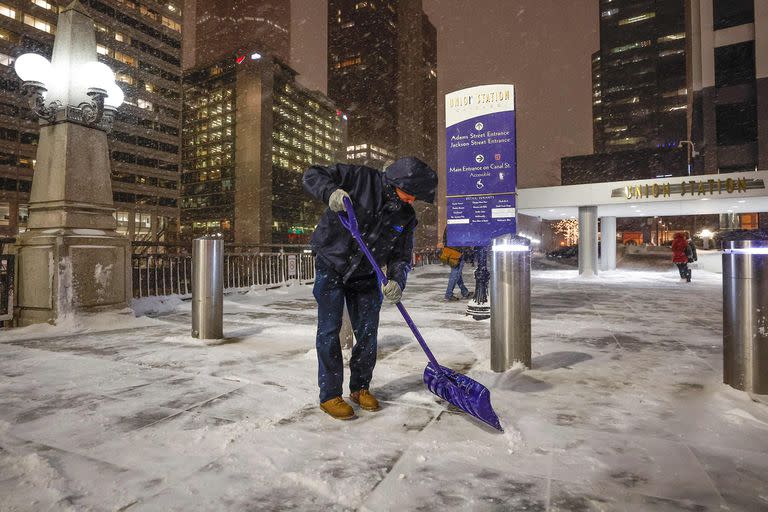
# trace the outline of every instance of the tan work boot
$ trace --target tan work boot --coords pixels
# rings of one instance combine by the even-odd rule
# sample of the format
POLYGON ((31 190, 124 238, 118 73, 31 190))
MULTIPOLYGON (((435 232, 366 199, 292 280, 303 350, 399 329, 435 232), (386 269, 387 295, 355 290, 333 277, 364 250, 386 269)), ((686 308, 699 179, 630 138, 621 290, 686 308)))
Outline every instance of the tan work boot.
POLYGON ((366 410, 371 411, 376 411, 380 409, 379 401, 366 389, 362 389, 362 390, 350 393, 350 398, 361 407, 366 410))
POLYGON ((352 407, 348 404, 340 397, 335 397, 320 404, 320 408, 335 419, 344 420, 348 420, 355 417, 355 413, 352 407))

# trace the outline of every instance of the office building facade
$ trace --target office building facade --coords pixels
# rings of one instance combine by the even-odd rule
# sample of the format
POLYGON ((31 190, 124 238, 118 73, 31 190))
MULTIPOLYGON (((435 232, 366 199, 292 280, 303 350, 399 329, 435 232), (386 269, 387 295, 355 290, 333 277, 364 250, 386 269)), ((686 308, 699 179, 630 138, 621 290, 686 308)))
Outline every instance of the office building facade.
POLYGON ((184 59, 186 68, 200 67, 214 64, 224 55, 229 53, 234 54, 252 48, 260 48, 265 52, 276 56, 284 62, 290 62, 290 29, 291 11, 290 0, 186 0, 186 16, 184 27, 184 59))
MULTIPOLYGON (((687 135, 686 38, 686 0, 600 0, 600 45, 598 65, 599 87, 593 94, 593 104, 599 105, 600 114, 595 117, 596 131, 595 147, 602 153, 635 149, 676 147, 687 135)), ((593 76, 595 76, 595 59, 593 55, 593 76)))
POLYGON ((697 151, 696 170, 701 173, 721 173, 768 169, 768 3, 763 0, 691 0, 690 31, 693 35, 690 61, 692 86, 691 103, 692 140, 697 151))
POLYGON ((687 67, 686 0, 600 0, 600 49, 592 55, 591 64, 592 84, 593 154, 561 158, 561 183, 566 184, 588 183, 685 175, 689 172, 686 147, 680 147, 682 141, 688 140, 688 104, 687 67))
MULTIPOLYGON (((110 137, 113 194, 119 231, 136 241, 151 243, 174 241, 178 232, 181 73, 180 62, 182 9, 176 1, 132 0, 80 0, 95 21, 98 57, 115 71, 118 83, 125 93, 126 101, 119 110, 110 137)), ((50 58, 59 7, 70 2, 46 0, 1 0, 0 5, 0 235, 13 236, 26 229, 28 204, 38 139, 38 123, 20 92, 20 82, 13 70, 13 60, 23 53, 36 52, 50 58)))
POLYGON ((241 245, 307 243, 325 207, 304 192, 302 184, 303 173, 310 165, 343 161, 345 148, 346 115, 321 93, 307 90, 296 82, 296 73, 277 58, 261 51, 248 51, 236 57, 226 56, 214 64, 190 70, 184 77, 184 105, 182 199, 182 238, 187 239, 210 232, 222 233, 226 241, 241 245))
MULTIPOLYGON (((436 30, 424 13, 421 0, 328 0, 328 95, 343 110, 349 114, 349 142, 347 154, 350 162, 382 169, 387 161, 403 156, 416 156, 437 169, 437 67, 436 30)), ((437 207, 416 205, 420 224, 416 234, 416 247, 433 247, 437 242, 437 207)))

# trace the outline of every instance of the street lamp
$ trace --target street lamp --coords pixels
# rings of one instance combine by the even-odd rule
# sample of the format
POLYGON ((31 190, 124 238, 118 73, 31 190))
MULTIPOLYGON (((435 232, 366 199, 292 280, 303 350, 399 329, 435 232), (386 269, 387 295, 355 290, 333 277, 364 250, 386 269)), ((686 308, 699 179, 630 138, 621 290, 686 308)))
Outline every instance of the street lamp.
POLYGON ((124 102, 124 95, 121 89, 117 86, 114 73, 106 64, 93 60, 78 63, 55 70, 53 64, 41 55, 30 53, 19 56, 15 62, 14 69, 22 82, 22 94, 28 97, 30 107, 39 118, 42 126, 64 122, 72 122, 94 127, 106 132, 110 132, 116 110, 124 102), (88 101, 81 101, 85 95, 88 101))
POLYGON ((695 149, 694 143, 689 140, 683 140, 678 143, 678 148, 682 148, 685 144, 687 147, 687 165, 688 175, 690 176, 692 173, 693 158, 699 155, 699 154, 695 149))
POLYGON ((74 0, 59 9, 56 34, 50 60, 32 53, 19 56, 13 66, 23 83, 22 90, 39 121, 39 138, 29 200, 28 229, 17 238, 19 324, 23 326, 40 322, 56 322, 70 314, 124 309, 131 301, 131 249, 129 240, 117 232, 111 177, 111 164, 108 135, 124 97, 109 66, 98 61, 94 20, 80 0, 74 0))

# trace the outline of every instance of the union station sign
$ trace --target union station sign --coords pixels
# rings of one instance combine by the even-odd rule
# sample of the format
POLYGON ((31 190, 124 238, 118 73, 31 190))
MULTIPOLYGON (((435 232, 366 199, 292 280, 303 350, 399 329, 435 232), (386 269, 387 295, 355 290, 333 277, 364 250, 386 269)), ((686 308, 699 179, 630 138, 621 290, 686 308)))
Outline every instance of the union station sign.
POLYGON ((629 185, 612 190, 611 197, 616 198, 622 197, 628 200, 637 199, 660 198, 676 196, 682 197, 689 196, 700 196, 744 193, 748 190, 765 189, 764 179, 736 178, 693 180, 677 183, 661 183, 629 185))

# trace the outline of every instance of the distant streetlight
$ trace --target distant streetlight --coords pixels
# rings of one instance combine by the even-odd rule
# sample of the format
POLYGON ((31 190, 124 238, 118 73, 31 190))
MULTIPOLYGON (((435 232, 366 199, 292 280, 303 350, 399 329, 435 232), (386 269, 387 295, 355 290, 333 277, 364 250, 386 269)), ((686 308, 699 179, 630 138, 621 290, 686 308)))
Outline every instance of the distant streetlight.
POLYGON ((689 140, 683 140, 678 143, 678 148, 682 148, 685 144, 687 147, 687 165, 688 175, 690 176, 692 173, 693 157, 700 155, 695 149, 694 143, 689 140))
POLYGON ((22 82, 22 94, 29 98, 30 107, 40 119, 42 125, 69 121, 95 127, 106 132, 110 132, 116 110, 124 102, 124 92, 116 85, 114 72, 105 64, 95 60, 74 60, 66 65, 54 65, 43 56, 33 53, 26 53, 17 58, 13 67, 22 82))

